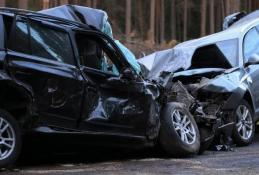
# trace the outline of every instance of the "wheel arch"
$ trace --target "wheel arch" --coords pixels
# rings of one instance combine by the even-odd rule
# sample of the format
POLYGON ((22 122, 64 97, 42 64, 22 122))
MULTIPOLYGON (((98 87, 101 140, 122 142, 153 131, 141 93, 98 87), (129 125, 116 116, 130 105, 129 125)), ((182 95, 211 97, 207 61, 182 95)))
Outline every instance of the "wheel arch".
POLYGON ((247 101, 251 108, 252 108, 253 112, 255 112, 255 110, 253 100, 251 95, 249 91, 247 90, 244 95, 243 98, 243 99, 247 101))

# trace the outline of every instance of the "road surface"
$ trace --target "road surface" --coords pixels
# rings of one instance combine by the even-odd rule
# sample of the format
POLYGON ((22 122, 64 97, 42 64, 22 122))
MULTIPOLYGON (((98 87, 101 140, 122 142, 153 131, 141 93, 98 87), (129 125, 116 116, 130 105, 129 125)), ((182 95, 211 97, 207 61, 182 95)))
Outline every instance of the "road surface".
POLYGON ((176 159, 164 157, 163 155, 155 153, 152 151, 122 152, 116 150, 112 150, 104 153, 101 151, 90 151, 92 154, 81 154, 76 153, 66 154, 47 154, 38 156, 34 153, 27 158, 24 158, 19 161, 19 165, 10 170, 2 170, 0 174, 7 175, 16 175, 20 174, 25 175, 99 175, 105 175, 109 174, 116 175, 149 175, 188 174, 186 175, 201 174, 219 175, 230 174, 259 174, 259 134, 257 134, 255 141, 252 145, 246 147, 236 148, 233 152, 207 151, 202 155, 183 159, 176 159))

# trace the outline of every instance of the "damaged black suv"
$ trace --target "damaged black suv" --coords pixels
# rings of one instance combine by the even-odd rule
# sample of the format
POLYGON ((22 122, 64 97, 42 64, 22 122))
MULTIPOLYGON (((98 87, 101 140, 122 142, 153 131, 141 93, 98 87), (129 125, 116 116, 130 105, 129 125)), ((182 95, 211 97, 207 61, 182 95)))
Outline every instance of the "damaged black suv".
POLYGON ((199 130, 193 117, 183 104, 166 99, 165 87, 166 81, 162 83, 146 81, 135 72, 113 40, 103 33, 88 25, 38 13, 12 9, 2 8, 0 14, 0 92, 1 96, 0 109, 0 167, 7 166, 15 162, 20 154, 23 139, 28 135, 40 135, 64 138, 59 141, 61 145, 72 142, 91 144, 123 146, 132 148, 150 146, 160 143, 169 154, 180 156, 198 153, 200 146, 200 139, 199 130), (104 67, 102 63, 104 57, 108 66, 104 67))

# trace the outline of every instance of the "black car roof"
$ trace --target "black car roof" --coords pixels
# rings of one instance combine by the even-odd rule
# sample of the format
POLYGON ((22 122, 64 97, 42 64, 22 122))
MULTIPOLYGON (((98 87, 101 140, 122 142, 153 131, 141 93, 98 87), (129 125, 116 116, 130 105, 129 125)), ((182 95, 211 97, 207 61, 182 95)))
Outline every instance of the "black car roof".
POLYGON ((57 17, 36 12, 27 10, 12 8, 4 8, 0 7, 0 14, 10 15, 11 16, 18 15, 27 17, 36 19, 40 19, 40 20, 52 23, 57 24, 57 23, 62 24, 69 27, 74 28, 88 30, 90 29, 94 30, 98 30, 93 27, 86 24, 81 23, 57 17))

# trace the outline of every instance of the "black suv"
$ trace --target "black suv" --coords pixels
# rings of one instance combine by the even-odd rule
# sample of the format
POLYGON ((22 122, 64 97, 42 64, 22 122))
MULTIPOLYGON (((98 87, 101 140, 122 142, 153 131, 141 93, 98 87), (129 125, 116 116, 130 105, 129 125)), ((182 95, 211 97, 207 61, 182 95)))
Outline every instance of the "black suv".
POLYGON ((13 9, 1 8, 0 13, 0 90, 1 95, 0 110, 0 166, 7 166, 15 162, 20 153, 23 139, 28 133, 66 137, 60 144, 67 143, 80 136, 78 142, 90 144, 100 144, 133 147, 152 146, 159 142, 170 155, 181 156, 197 153, 200 148, 200 136, 198 127, 193 117, 183 104, 169 101, 165 92, 166 86, 160 83, 145 80, 135 72, 113 40, 108 36, 88 25, 58 18, 38 13, 13 9), (109 66, 104 69, 102 65, 103 57, 109 66))

